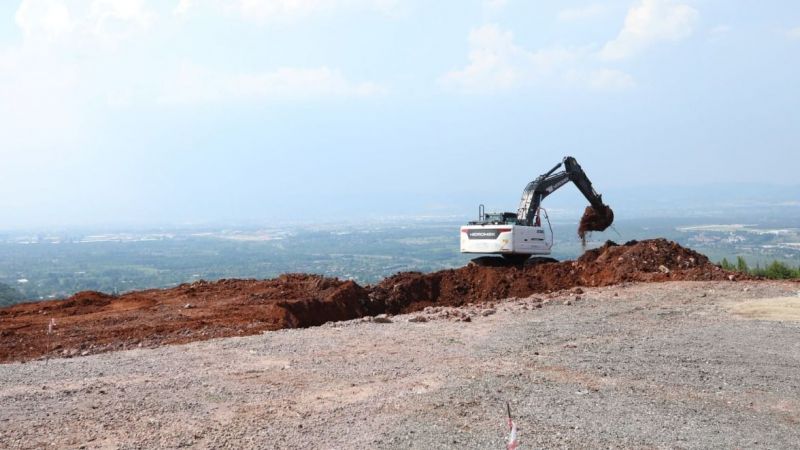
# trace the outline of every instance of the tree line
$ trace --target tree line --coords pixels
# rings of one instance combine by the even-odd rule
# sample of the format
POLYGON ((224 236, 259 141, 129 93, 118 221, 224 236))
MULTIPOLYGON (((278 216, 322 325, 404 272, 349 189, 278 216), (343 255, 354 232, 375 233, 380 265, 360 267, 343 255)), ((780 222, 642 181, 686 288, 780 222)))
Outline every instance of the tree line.
POLYGON ((763 267, 758 264, 754 267, 749 266, 743 257, 738 256, 735 264, 727 260, 727 258, 723 258, 719 265, 724 269, 730 271, 735 271, 750 274, 756 276, 772 279, 800 279, 800 266, 794 267, 780 261, 776 260, 768 264, 763 267))

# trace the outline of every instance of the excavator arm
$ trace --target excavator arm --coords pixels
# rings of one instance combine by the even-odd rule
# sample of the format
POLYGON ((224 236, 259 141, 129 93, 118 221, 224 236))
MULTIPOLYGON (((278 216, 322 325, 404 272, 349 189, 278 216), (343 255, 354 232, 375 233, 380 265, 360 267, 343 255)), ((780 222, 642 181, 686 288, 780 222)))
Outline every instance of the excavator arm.
POLYGON ((602 229, 605 229, 613 220, 613 213, 609 207, 603 203, 602 196, 595 191, 592 184, 581 167, 573 157, 567 156, 558 164, 545 174, 541 175, 527 185, 523 193, 517 213, 517 223, 530 226, 533 222, 543 199, 570 181, 572 181, 589 202, 595 214, 601 218, 600 222, 608 222, 602 229), (555 172, 563 166, 563 171, 555 172))

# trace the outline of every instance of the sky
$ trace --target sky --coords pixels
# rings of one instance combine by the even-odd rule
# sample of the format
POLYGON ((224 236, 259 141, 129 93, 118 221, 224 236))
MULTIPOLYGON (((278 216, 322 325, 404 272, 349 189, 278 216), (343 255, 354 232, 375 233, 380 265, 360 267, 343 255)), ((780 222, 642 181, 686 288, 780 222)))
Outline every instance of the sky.
POLYGON ((454 0, 24 0, 0 3, 0 228, 108 224, 169 224, 248 221, 309 221, 389 215, 470 215, 480 201, 512 212, 526 183, 570 154, 577 158, 599 191, 624 192, 652 186, 697 186, 715 183, 797 185, 800 147, 800 8, 796 1, 664 0, 576 1, 454 0))

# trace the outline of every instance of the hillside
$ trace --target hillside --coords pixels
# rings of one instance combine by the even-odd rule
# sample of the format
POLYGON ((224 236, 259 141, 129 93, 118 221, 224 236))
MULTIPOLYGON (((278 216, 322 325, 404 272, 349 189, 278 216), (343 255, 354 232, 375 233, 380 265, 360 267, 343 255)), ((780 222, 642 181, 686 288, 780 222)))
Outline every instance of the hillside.
POLYGON ((704 256, 670 241, 658 239, 617 245, 611 242, 597 249, 590 250, 574 261, 527 265, 523 267, 479 267, 474 265, 426 274, 410 272, 396 274, 374 285, 361 286, 354 282, 306 274, 289 274, 268 280, 222 280, 215 282, 200 281, 170 289, 139 291, 116 296, 95 292, 83 292, 66 299, 23 304, 0 309, 0 362, 26 360, 44 357, 66 357, 133 348, 175 344, 221 337, 257 334, 267 330, 304 327, 367 316, 413 312, 429 306, 455 306, 564 290, 579 286, 604 286, 633 281, 701 281, 737 279, 743 275, 723 271, 704 256))

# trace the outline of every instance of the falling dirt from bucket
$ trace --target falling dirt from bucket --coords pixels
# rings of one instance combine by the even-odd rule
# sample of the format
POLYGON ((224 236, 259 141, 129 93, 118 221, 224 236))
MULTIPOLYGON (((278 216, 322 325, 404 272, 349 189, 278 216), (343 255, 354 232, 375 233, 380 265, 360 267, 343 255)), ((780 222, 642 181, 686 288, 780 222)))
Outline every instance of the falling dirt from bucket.
POLYGON ((583 246, 585 247, 587 234, 593 231, 603 231, 609 227, 613 222, 614 218, 614 214, 611 208, 605 205, 603 211, 598 211, 591 206, 587 206, 579 224, 578 233, 581 239, 583 246))

